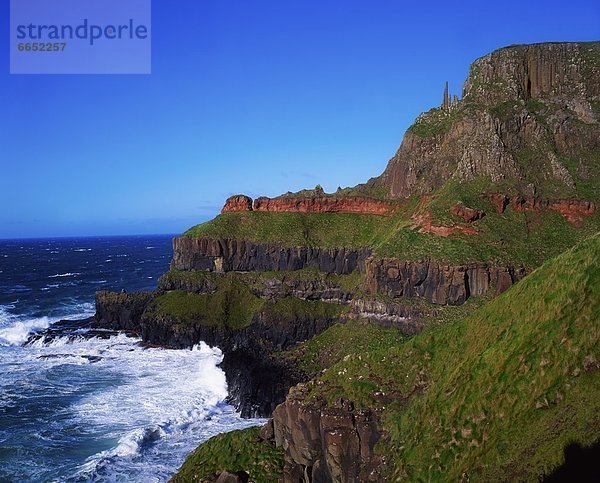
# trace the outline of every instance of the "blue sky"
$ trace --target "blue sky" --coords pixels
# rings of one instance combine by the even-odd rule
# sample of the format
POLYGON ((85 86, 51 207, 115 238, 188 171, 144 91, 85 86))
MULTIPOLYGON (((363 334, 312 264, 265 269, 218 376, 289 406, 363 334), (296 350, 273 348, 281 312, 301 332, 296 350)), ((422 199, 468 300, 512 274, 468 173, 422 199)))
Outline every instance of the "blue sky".
POLYGON ((600 1, 427 2, 299 0, 295 1, 153 0, 152 75, 9 75, 8 0, 0 4, 0 110, 0 238, 13 237, 167 233, 177 233, 216 214, 227 196, 239 192, 271 196, 320 184, 328 191, 356 184, 380 173, 398 146, 407 127, 420 112, 440 103, 445 80, 449 80, 452 93, 459 93, 471 60, 502 46, 522 42, 600 40, 600 1))

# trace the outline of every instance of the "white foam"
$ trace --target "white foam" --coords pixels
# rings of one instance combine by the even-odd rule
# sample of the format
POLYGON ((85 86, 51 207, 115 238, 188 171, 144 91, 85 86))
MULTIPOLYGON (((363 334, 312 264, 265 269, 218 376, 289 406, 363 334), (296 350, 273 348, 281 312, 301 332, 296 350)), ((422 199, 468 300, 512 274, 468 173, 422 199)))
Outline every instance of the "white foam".
POLYGON ((48 328, 53 323, 66 318, 77 319, 89 317, 94 314, 94 305, 90 303, 82 303, 70 306, 65 309, 65 313, 70 315, 51 317, 46 316, 38 317, 26 317, 14 315, 9 310, 15 306, 13 305, 0 306, 0 345, 4 346, 13 345, 21 345, 25 343, 31 333, 48 328))
POLYGON ((57 278, 75 276, 80 275, 80 273, 76 272, 72 273, 68 272, 67 273, 61 274, 57 274, 49 276, 48 278, 57 278))
POLYGON ((31 332, 47 328, 51 322, 49 318, 46 316, 23 321, 17 321, 8 327, 2 328, 0 330, 0 345, 19 345, 25 342, 31 332))

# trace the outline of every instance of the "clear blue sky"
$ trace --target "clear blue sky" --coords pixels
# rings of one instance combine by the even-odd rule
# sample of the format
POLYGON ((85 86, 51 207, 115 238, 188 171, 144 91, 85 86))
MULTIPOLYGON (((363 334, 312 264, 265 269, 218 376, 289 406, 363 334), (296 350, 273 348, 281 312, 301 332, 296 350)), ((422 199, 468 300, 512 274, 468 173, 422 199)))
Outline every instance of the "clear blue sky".
POLYGON ((405 130, 419 113, 441 102, 444 81, 449 80, 453 93, 459 93, 471 60, 507 44, 549 41, 600 40, 600 4, 599 0, 472 2, 439 2, 291 0, 260 1, 194 0, 153 0, 152 74, 147 76, 94 76, 8 75, 8 0, 0 1, 2 47, 0 53, 0 237, 58 236, 179 232, 216 214, 227 196, 239 192, 271 196, 321 183, 327 191, 354 185, 380 173, 400 143, 405 130))

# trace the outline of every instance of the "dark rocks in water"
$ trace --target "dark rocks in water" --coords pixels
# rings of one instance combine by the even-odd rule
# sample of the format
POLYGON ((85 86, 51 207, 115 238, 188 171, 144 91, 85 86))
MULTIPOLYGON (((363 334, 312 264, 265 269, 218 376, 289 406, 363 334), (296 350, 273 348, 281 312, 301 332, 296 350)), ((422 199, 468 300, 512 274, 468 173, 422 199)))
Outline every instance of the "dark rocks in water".
MULTIPOLYGON (((96 338, 107 339, 121 332, 118 330, 112 330, 98 326, 94 317, 76 320, 61 320, 54 323, 49 327, 43 330, 31 334, 25 344, 27 345, 41 340, 45 344, 50 343, 59 338, 66 337, 71 341, 82 338, 96 338)), ((89 360, 96 363, 96 360, 89 360)), ((92 358, 96 356, 88 356, 92 358)))
POLYGON ((241 416, 246 418, 270 416, 277 405, 284 401, 290 387, 306 380, 307 376, 284 361, 278 360, 274 357, 267 357, 264 352, 256 352, 244 350, 238 350, 226 353, 221 365, 227 377, 229 394, 227 401, 241 411, 241 416))

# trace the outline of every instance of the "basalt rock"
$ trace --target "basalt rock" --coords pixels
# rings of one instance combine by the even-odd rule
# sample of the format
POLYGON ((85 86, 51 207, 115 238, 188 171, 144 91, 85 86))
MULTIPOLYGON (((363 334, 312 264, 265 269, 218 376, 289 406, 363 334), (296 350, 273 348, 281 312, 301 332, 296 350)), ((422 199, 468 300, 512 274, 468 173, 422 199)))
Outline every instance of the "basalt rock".
POLYGON ((295 297, 304 300, 316 300, 339 303, 346 303, 354 297, 354 293, 343 289, 338 285, 332 282, 325 280, 305 280, 293 278, 285 278, 281 280, 275 278, 266 280, 263 286, 251 289, 255 295, 269 299, 274 299, 286 297, 295 297))
POLYGON ((154 297, 154 292, 148 291, 144 291, 128 293, 125 292, 117 293, 105 291, 98 291, 95 295, 95 301, 96 311, 95 318, 97 325, 110 329, 128 331, 139 333, 141 318, 146 308, 154 297))
POLYGON ((276 444, 285 450, 284 482, 324 483, 329 482, 357 482, 382 481, 381 468, 381 456, 376 453, 375 446, 380 438, 376 415, 372 412, 356 410, 351 402, 342 399, 330 406, 316 402, 308 404, 295 397, 296 392, 303 390, 301 386, 293 389, 285 402, 276 408, 273 414, 273 424, 276 444))
POLYGON ((349 318, 355 318, 366 319, 370 322, 389 327, 396 327, 403 333, 407 335, 415 335, 423 329, 423 323, 419 320, 425 315, 422 309, 409 305, 404 305, 377 300, 363 299, 355 299, 350 302, 351 311, 348 315, 349 318))
POLYGON ((406 133, 400 147, 382 175, 366 184, 371 188, 387 188, 393 198, 429 194, 452 178, 462 182, 484 177, 493 183, 508 180, 520 189, 526 190, 529 183, 533 183, 539 194, 549 197, 560 192, 576 192, 576 178, 588 178, 593 170, 596 149, 600 147, 600 116, 597 106, 600 96, 600 71, 596 64, 600 51, 600 42, 583 43, 553 43, 513 46, 497 50, 475 61, 464 86, 462 100, 422 114, 406 133), (569 168, 566 158, 576 160, 576 172, 569 168))
POLYGON ((434 262, 410 262, 393 259, 368 260, 365 287, 372 294, 380 293, 392 297, 422 297, 435 304, 446 305, 462 305, 471 295, 480 295, 495 287, 495 294, 501 293, 525 276, 524 268, 506 267, 491 267, 484 263, 478 263, 463 265, 447 265, 434 262))
POLYGON ((182 270, 202 270, 220 272, 239 271, 243 272, 254 271, 293 271, 305 268, 315 268, 328 273, 343 274, 349 274, 356 270, 364 270, 364 261, 371 255, 371 250, 367 248, 361 249, 325 249, 309 247, 284 247, 278 244, 258 243, 242 240, 228 239, 198 238, 181 236, 174 239, 173 244, 174 253, 171 268, 182 270))

